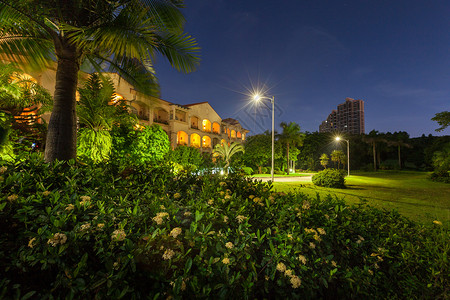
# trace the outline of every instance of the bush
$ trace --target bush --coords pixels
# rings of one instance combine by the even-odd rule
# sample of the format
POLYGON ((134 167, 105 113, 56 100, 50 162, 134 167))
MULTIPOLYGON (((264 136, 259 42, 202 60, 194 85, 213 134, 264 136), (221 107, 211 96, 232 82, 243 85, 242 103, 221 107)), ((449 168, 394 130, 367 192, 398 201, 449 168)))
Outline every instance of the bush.
POLYGON ((252 175, 253 173, 253 169, 250 167, 242 167, 242 169, 244 173, 244 174, 248 175, 252 175))
POLYGON ((312 177, 312 181, 315 185, 320 186, 332 188, 345 188, 345 171, 343 170, 330 169, 326 169, 324 170, 319 172, 312 177))
POLYGON ((136 130, 128 126, 114 126, 111 131, 112 143, 111 160, 120 160, 127 164, 140 165, 151 164, 162 160, 166 156, 170 149, 170 143, 167 134, 159 125, 155 124, 151 126, 142 126, 136 130))
POLYGON ((382 211, 362 205, 350 206, 335 198, 308 198, 303 194, 271 193, 271 185, 233 174, 225 177, 208 174, 198 176, 181 171, 175 178, 171 173, 171 166, 126 166, 113 161, 102 166, 81 166, 74 162, 46 164, 35 156, 30 160, 0 167, 0 299, 32 298, 37 299, 99 299, 214 298, 289 299, 349 298, 398 299, 443 299, 448 291, 450 270, 447 259, 449 234, 447 227, 437 221, 431 226, 418 225, 394 212, 382 211))
POLYGON ((261 174, 266 174, 270 173, 270 168, 265 167, 261 167, 261 174))
POLYGON ((436 171, 430 174, 429 178, 433 181, 439 182, 450 183, 450 176, 449 172, 444 170, 439 170, 441 171, 436 171))

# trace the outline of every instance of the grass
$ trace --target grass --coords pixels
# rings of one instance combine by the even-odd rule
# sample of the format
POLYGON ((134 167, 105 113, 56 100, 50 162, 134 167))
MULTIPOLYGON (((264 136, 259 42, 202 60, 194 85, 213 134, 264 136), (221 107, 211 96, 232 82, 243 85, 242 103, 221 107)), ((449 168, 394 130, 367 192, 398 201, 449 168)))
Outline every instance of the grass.
MULTIPOLYGON (((274 177, 306 177, 311 175, 312 174, 304 173, 289 173, 291 174, 287 175, 274 174, 274 177)), ((262 178, 271 177, 271 174, 253 174, 255 175, 251 175, 251 177, 255 177, 262 178)))
POLYGON ((298 192, 313 196, 319 195, 320 197, 324 197, 329 194, 345 199, 349 203, 361 203, 361 200, 365 200, 369 205, 384 209, 395 209, 405 216, 413 220, 425 223, 435 220, 439 220, 446 223, 448 227, 450 224, 450 185, 443 183, 433 182, 427 179, 428 173, 420 172, 396 171, 382 171, 378 172, 359 172, 346 178, 347 189, 336 189, 319 187, 315 186, 311 183, 279 182, 274 182, 274 188, 276 191, 293 192, 298 192))

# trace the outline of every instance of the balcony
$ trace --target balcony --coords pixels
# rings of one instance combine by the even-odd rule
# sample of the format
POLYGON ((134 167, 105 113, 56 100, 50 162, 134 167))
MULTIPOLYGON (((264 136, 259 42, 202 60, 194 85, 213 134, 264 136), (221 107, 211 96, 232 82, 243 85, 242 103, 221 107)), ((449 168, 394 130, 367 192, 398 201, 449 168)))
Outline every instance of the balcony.
POLYGON ((168 121, 160 118, 154 118, 153 121, 154 123, 158 123, 168 125, 169 123, 168 121))
POLYGON ((149 115, 147 114, 142 113, 138 113, 138 119, 142 120, 149 121, 149 115))

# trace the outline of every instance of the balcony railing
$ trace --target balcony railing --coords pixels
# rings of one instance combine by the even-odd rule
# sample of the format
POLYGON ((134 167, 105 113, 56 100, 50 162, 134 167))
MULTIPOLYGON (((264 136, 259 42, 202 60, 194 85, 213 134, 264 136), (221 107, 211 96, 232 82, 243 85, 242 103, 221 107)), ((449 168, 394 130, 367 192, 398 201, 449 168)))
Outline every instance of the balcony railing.
POLYGON ((164 120, 159 118, 155 118, 154 117, 153 122, 157 123, 164 124, 168 125, 169 124, 168 120, 164 120))
POLYGON ((149 119, 149 115, 143 114, 138 114, 138 118, 141 120, 145 120, 148 121, 149 119))

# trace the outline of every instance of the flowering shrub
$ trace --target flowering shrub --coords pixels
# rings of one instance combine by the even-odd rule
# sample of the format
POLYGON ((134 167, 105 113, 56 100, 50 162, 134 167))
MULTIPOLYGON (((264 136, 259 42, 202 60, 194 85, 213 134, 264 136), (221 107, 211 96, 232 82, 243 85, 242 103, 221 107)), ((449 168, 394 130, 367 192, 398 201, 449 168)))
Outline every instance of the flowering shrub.
POLYGON ((393 212, 380 211, 363 205, 349 206, 337 199, 308 198, 301 194, 271 193, 271 186, 261 182, 253 182, 236 173, 226 178, 215 175, 196 176, 181 172, 176 177, 170 173, 170 166, 148 167, 141 166, 127 167, 112 162, 102 167, 78 166, 74 162, 46 164, 36 158, 21 163, 5 165, 0 171, 0 298, 73 298, 77 299, 160 298, 236 298, 313 299, 330 297, 341 298, 445 298, 448 292, 450 270, 447 259, 449 234, 447 227, 438 220, 427 226, 416 224, 393 212))

